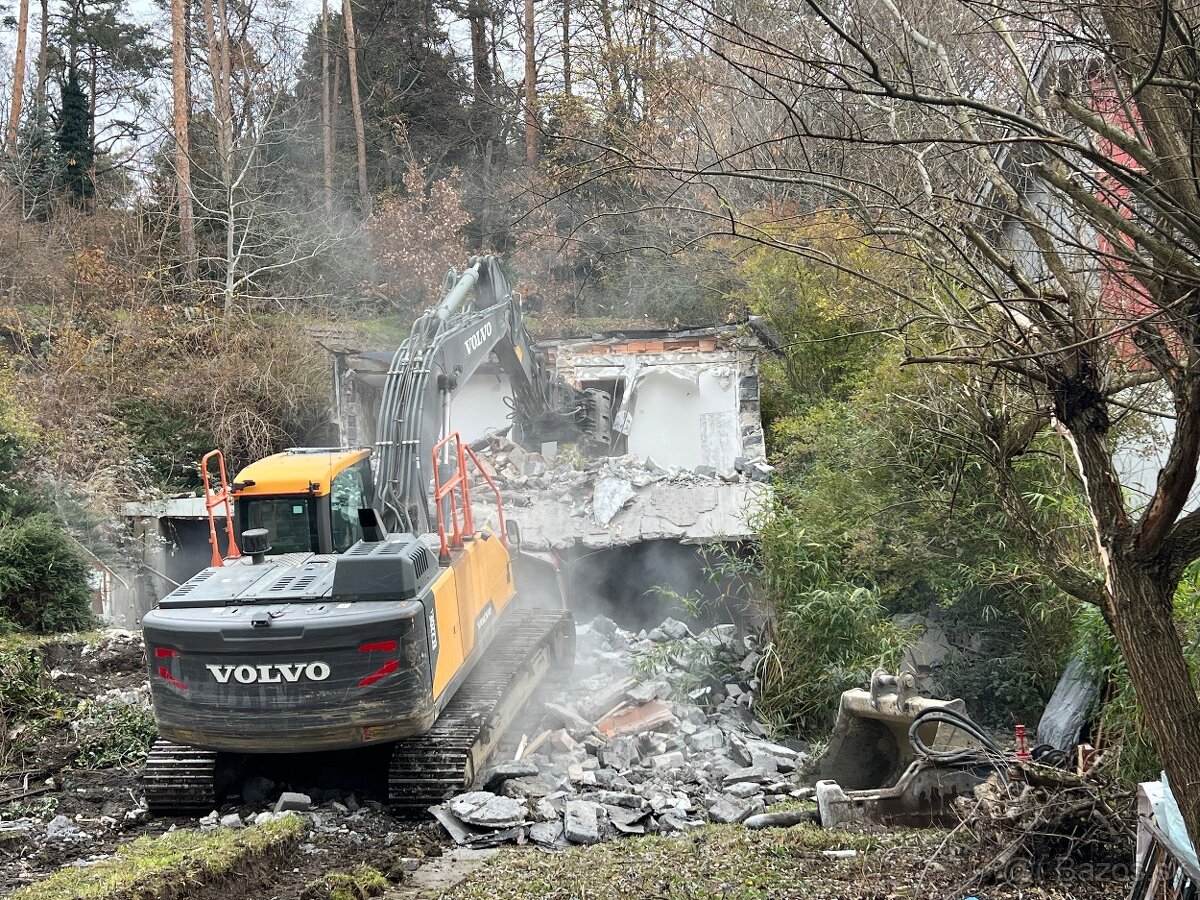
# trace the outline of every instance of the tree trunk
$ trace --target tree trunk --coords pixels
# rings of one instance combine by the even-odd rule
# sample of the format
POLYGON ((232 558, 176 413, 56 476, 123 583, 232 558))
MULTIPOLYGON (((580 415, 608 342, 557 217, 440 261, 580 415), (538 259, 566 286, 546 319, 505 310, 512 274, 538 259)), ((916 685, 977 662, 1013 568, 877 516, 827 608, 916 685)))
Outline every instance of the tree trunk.
POLYGON ((563 86, 564 96, 569 99, 572 95, 572 71, 571 48, 571 19, 570 0, 563 0, 562 13, 562 30, 561 51, 563 71, 563 86))
POLYGON ((205 0, 202 7, 205 27, 207 34, 207 52, 213 91, 214 111, 217 122, 216 137, 218 161, 222 186, 229 188, 232 178, 232 101, 230 89, 228 45, 229 39, 223 0, 205 0))
POLYGON ((97 50, 93 47, 90 61, 88 82, 89 92, 88 102, 89 106, 88 118, 89 134, 89 141, 94 148, 96 137, 97 79, 98 62, 97 64, 97 50))
POLYGON ((216 140, 220 184, 223 190, 225 206, 225 274, 222 305, 225 316, 233 311, 237 264, 235 249, 236 218, 233 191, 233 125, 231 85, 231 68, 229 50, 230 38, 225 0, 205 0, 202 7, 207 39, 207 50, 213 94, 215 116, 217 121, 216 140))
POLYGON ((342 57, 339 53, 334 59, 334 66, 332 92, 331 129, 333 133, 333 145, 335 151, 337 144, 337 132, 341 121, 342 57))
POLYGON ((1175 585, 1162 584, 1163 577, 1123 554, 1115 554, 1108 566, 1109 606, 1107 617, 1120 646, 1145 719, 1194 844, 1200 845, 1200 745, 1195 738, 1200 732, 1200 703, 1186 665, 1174 619, 1172 599, 1175 585))
POLYGON ((537 162, 537 143, 536 110, 537 95, 536 88, 536 75, 534 13, 534 0, 525 0, 524 5, 525 80, 525 140, 527 161, 530 167, 535 167, 537 162))
POLYGON ((41 0, 40 37, 40 43, 38 55, 37 82, 35 93, 35 102, 38 109, 37 113, 39 117, 45 117, 46 97, 46 89, 48 74, 49 11, 49 0, 41 0))
POLYGON ((352 0, 343 0, 343 11, 347 45, 347 74, 350 86, 351 101, 355 127, 359 187, 361 212, 365 218, 371 214, 371 199, 367 179, 365 130, 359 88, 357 65, 357 44, 352 15, 352 0))
POLYGON ((190 163, 188 73, 185 13, 187 3, 183 0, 172 0, 172 76, 176 179, 181 251, 183 257, 185 278, 190 284, 197 278, 197 257, 193 211, 190 163))
POLYGON ((607 70, 610 94, 606 103, 607 114, 606 129, 615 130, 616 121, 625 103, 622 95, 618 56, 615 52, 615 39, 614 24, 610 0, 600 0, 601 21, 604 38, 604 49, 601 53, 602 66, 607 70))
POLYGON ((14 75, 11 106, 6 138, 6 143, 10 154, 15 155, 22 111, 24 87, 29 8, 29 0, 20 0, 18 20, 14 75))
POLYGON ((487 23, 486 10, 481 0, 471 0, 466 12, 470 28, 474 101, 476 106, 480 108, 491 101, 492 72, 487 37, 487 23))
POLYGON ((328 0, 322 0, 321 26, 322 106, 322 142, 324 199, 326 215, 331 217, 333 212, 333 131, 330 71, 329 20, 328 0))

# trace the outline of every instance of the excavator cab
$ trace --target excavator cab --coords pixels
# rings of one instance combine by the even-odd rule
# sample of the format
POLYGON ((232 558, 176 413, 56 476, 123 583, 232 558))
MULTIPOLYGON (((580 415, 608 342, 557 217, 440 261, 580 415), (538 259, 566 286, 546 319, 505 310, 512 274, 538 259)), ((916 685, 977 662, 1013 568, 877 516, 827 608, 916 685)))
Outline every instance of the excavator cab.
POLYGON ((269 529, 272 554, 297 553, 342 553, 362 538, 358 510, 373 506, 374 484, 370 463, 371 450, 336 448, 293 448, 252 463, 238 473, 232 486, 237 535, 252 529, 269 529))

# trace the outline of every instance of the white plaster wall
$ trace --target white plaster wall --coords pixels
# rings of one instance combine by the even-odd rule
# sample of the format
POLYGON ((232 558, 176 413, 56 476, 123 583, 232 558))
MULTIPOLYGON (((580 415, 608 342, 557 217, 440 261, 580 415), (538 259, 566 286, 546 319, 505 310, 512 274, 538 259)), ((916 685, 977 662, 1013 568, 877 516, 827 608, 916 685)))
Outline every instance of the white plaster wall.
POLYGON ((454 399, 451 409, 451 429, 459 432, 465 441, 471 442, 483 437, 490 431, 502 429, 510 424, 510 410, 505 401, 512 398, 511 384, 507 376, 480 373, 466 383, 454 399))
POLYGON ((679 466, 692 469, 702 465, 714 466, 718 471, 730 471, 741 449, 738 413, 737 377, 734 368, 721 366, 707 369, 664 368, 653 367, 639 377, 634 387, 631 410, 632 420, 628 437, 628 451, 644 459, 649 458, 666 467, 679 466))

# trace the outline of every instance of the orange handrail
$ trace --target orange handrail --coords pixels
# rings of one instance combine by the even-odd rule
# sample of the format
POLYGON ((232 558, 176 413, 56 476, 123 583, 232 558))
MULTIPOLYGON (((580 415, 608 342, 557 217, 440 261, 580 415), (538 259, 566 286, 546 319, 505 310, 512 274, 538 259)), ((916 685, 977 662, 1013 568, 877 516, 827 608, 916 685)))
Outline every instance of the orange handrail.
POLYGON ((462 440, 458 432, 452 432, 434 446, 432 453, 434 480, 434 497, 441 557, 443 561, 449 558, 450 550, 462 548, 464 535, 473 535, 475 531, 466 464, 468 459, 472 461, 495 495, 499 519, 501 540, 507 547, 507 536, 501 495, 494 481, 486 471, 473 451, 462 440), (455 473, 443 483, 439 457, 443 448, 452 441, 454 442, 455 473), (449 497, 449 513, 451 521, 451 533, 448 540, 446 532, 446 510, 443 501, 449 497))
POLYGON ((225 559, 233 559, 240 558, 241 554, 237 546, 234 532, 232 499, 223 454, 218 449, 205 454, 201 462, 201 472, 203 478, 205 505, 209 523, 209 541, 212 548, 212 556, 211 565, 215 567, 223 566, 225 559), (223 504, 225 508, 225 527, 228 545, 226 557, 222 558, 219 549, 216 525, 213 510, 223 504), (209 460, 217 457, 221 488, 214 491, 210 485, 209 460))

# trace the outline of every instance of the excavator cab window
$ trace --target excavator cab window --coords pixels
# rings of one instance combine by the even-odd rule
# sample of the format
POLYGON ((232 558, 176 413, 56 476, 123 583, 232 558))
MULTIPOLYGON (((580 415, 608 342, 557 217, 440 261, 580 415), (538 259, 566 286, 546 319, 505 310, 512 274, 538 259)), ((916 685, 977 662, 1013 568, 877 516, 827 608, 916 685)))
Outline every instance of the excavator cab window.
POLYGON ((369 464, 364 460, 336 474, 331 483, 331 531, 334 550, 341 553, 362 538, 362 528, 359 521, 358 510, 371 506, 372 496, 369 464))
POLYGON ((273 497, 246 497, 237 500, 242 512, 243 529, 264 528, 269 529, 272 554, 312 552, 317 548, 318 542, 314 501, 310 498, 289 496, 273 497))

